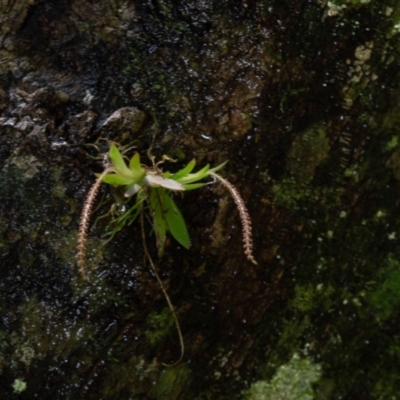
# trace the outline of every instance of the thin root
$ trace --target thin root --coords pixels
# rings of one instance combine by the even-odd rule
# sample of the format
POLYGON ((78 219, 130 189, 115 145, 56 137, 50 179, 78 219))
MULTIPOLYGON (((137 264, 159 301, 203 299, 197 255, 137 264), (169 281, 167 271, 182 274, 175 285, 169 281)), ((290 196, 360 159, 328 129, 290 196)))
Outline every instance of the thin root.
POLYGON ((146 241, 144 226, 144 221, 143 212, 141 212, 141 222, 142 240, 145 254, 150 264, 152 270, 160 286, 174 319, 179 338, 181 349, 181 353, 179 359, 173 363, 169 364, 163 363, 164 366, 171 367, 176 365, 183 359, 184 355, 184 344, 183 337, 178 319, 176 314, 175 309, 165 288, 161 279, 158 273, 154 263, 148 251, 146 241))

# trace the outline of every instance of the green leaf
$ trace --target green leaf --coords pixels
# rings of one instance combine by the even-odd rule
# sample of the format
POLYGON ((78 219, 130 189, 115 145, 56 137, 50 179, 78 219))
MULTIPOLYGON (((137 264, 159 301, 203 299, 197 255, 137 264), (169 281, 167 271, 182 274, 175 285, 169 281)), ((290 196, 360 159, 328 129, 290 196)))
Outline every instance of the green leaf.
POLYGON ((119 174, 131 177, 132 176, 132 172, 126 165, 123 159, 121 154, 118 149, 115 145, 111 145, 109 153, 109 156, 115 168, 119 174))
POLYGON ((123 159, 121 154, 116 146, 112 145, 109 152, 109 156, 115 168, 116 174, 129 179, 129 181, 125 184, 132 185, 135 183, 139 183, 145 176, 145 170, 141 168, 140 163, 140 157, 138 153, 133 156, 131 160, 130 164, 134 169, 129 169, 125 163, 123 159))
POLYGON ((188 191, 200 188, 205 186, 207 184, 201 183, 195 183, 191 184, 186 184, 182 186, 184 187, 185 191, 188 191))
POLYGON ((218 166, 209 170, 208 173, 208 175, 211 175, 209 174, 214 173, 220 170, 227 164, 228 160, 224 162, 218 166))
POLYGON ((149 202, 152 215, 153 219, 153 225, 156 236, 157 245, 160 255, 162 255, 165 243, 166 236, 167 226, 164 210, 165 205, 163 203, 164 200, 163 195, 163 189, 159 188, 149 188, 149 202))
POLYGON ((138 174, 140 174, 144 171, 140 164, 140 157, 139 153, 135 153, 135 155, 131 158, 129 166, 132 171, 138 174))
POLYGON ((189 174, 182 178, 178 179, 178 182, 185 184, 195 182, 204 178, 209 175, 207 173, 209 169, 209 165, 207 163, 207 165, 197 172, 192 174, 189 174))
POLYGON ((168 193, 164 191, 163 196, 163 200, 166 207, 166 220, 168 229, 171 233, 171 234, 181 245, 187 249, 190 247, 190 240, 186 225, 181 213, 175 203, 171 197, 168 193))
POLYGON ((170 176, 165 176, 171 179, 176 180, 180 179, 184 177, 192 171, 196 163, 197 162, 193 159, 182 169, 174 174, 173 174, 170 176))
MULTIPOLYGON (((115 174, 108 174, 104 176, 102 180, 103 182, 112 185, 129 185, 132 180, 132 179, 127 177, 115 174)), ((95 173, 96 177, 98 177, 102 174, 96 174, 95 173)))

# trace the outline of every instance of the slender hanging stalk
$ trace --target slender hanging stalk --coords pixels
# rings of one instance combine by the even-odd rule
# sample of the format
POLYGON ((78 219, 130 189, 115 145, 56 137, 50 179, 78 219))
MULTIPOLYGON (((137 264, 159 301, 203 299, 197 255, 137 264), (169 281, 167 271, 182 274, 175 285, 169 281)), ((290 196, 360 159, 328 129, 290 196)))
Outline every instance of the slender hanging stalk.
POLYGON ((183 337, 178 319, 176 314, 175 309, 165 288, 161 279, 158 273, 154 263, 148 251, 146 241, 144 226, 144 214, 142 209, 141 213, 141 226, 143 247, 145 252, 146 257, 150 264, 152 270, 160 286, 174 319, 179 338, 181 348, 181 352, 180 356, 178 360, 171 364, 167 364, 163 363, 164 366, 172 367, 179 363, 183 358, 185 349, 184 348, 184 344, 183 337))
POLYGON ((85 262, 86 254, 86 249, 87 235, 89 228, 89 224, 94 202, 101 184, 104 177, 111 169, 111 167, 105 169, 92 186, 85 200, 83 208, 80 219, 79 227, 78 240, 77 251, 78 249, 77 258, 78 259, 77 263, 79 267, 79 271, 85 281, 86 279, 85 269, 86 261, 85 262))
POLYGON ((242 198, 237 190, 230 182, 223 178, 219 175, 215 173, 209 174, 214 177, 228 190, 232 197, 234 201, 239 212, 241 222, 242 226, 243 240, 244 251, 249 261, 256 265, 257 263, 253 256, 253 250, 252 233, 251 220, 248 211, 244 202, 242 198))

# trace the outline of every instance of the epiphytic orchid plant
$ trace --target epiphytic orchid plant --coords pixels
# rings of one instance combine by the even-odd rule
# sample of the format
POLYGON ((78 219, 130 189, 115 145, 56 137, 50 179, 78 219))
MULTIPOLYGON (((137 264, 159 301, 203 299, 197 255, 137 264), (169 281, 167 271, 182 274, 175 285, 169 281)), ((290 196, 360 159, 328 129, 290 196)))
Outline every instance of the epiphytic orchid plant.
POLYGON ((174 319, 179 336, 181 347, 181 355, 177 363, 183 358, 184 350, 183 337, 175 310, 149 253, 147 248, 144 230, 143 210, 148 207, 152 219, 159 255, 162 255, 168 231, 185 248, 190 248, 190 239, 184 219, 173 199, 173 192, 181 192, 200 188, 207 184, 201 181, 208 177, 213 177, 223 185, 230 193, 238 209, 243 229, 243 238, 245 254, 250 261, 257 264, 252 254, 252 242, 251 221, 247 209, 241 196, 233 185, 216 173, 226 164, 226 162, 212 169, 207 165, 195 173, 191 173, 195 166, 195 160, 190 161, 184 168, 175 173, 164 172, 157 166, 168 158, 164 156, 162 161, 156 164, 152 158, 153 164, 150 168, 141 164, 138 152, 132 157, 127 165, 117 147, 112 145, 108 154, 111 164, 101 174, 97 174, 97 180, 92 186, 87 196, 83 209, 80 222, 78 241, 78 263, 81 275, 85 278, 85 259, 87 235, 91 213, 95 198, 102 182, 115 186, 123 188, 125 197, 130 198, 136 195, 134 203, 119 216, 112 219, 109 228, 109 239, 126 226, 134 222, 140 214, 141 219, 143 247, 148 260, 165 297, 174 319))
POLYGON ((122 186, 124 190, 124 196, 128 198, 136 195, 136 199, 133 205, 122 214, 111 221, 110 232, 111 238, 125 226, 129 225, 135 221, 143 209, 144 205, 148 207, 153 220, 153 228, 155 232, 159 254, 162 255, 168 231, 184 247, 188 249, 190 245, 190 240, 186 225, 181 213, 173 200, 172 193, 202 188, 207 183, 199 182, 208 177, 213 177, 223 185, 230 193, 239 211, 243 229, 243 237, 245 254, 250 261, 256 264, 252 254, 252 242, 251 221, 244 202, 237 190, 230 182, 220 176, 216 172, 223 168, 226 162, 212 169, 207 165, 195 173, 191 173, 196 165, 195 160, 190 161, 184 168, 175 173, 163 172, 158 166, 166 157, 160 162, 149 167, 141 164, 139 153, 134 154, 127 165, 117 147, 112 145, 108 154, 111 165, 104 170, 102 174, 97 174, 97 180, 90 190, 85 202, 81 217, 78 244, 78 264, 80 268, 80 272, 84 275, 86 241, 92 207, 95 198, 102 182, 115 186, 122 186))
POLYGON ((133 206, 115 222, 116 229, 121 226, 130 225, 137 217, 146 201, 153 219, 153 227, 155 232, 159 254, 163 253, 166 237, 168 231, 185 248, 190 248, 190 240, 185 222, 171 195, 175 190, 179 192, 196 189, 204 186, 200 181, 214 173, 223 167, 225 163, 211 170, 208 165, 195 173, 191 173, 195 166, 194 159, 183 169, 173 174, 164 172, 155 165, 148 167, 140 165, 140 157, 137 152, 130 160, 129 166, 126 165, 117 147, 113 145, 110 149, 109 156, 112 166, 106 175, 102 177, 102 181, 111 185, 122 186, 124 190, 124 194, 127 198, 136 195, 136 200, 133 206))

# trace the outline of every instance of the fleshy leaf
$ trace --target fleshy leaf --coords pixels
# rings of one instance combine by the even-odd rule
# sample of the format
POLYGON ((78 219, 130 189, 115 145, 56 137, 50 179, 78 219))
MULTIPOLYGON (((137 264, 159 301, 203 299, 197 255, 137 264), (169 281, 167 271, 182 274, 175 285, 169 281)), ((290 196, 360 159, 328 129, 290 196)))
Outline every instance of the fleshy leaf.
POLYGON ((140 174, 143 172, 144 172, 143 169, 140 164, 140 157, 139 153, 135 153, 133 157, 132 157, 130 161, 129 166, 132 171, 137 173, 140 174))
POLYGON ((130 164, 134 168, 132 169, 128 168, 123 159, 121 154, 116 146, 112 145, 109 152, 109 156, 114 166, 115 170, 117 174, 131 179, 131 180, 127 183, 131 185, 139 182, 144 178, 145 174, 144 170, 140 165, 140 157, 137 152, 132 158, 130 164))
POLYGON ((184 177, 179 179, 178 181, 183 184, 185 184, 195 182, 204 178, 208 175, 207 173, 209 169, 209 165, 207 163, 207 165, 197 172, 192 174, 189 174, 184 177))
POLYGON ((203 183, 193 183, 191 184, 187 184, 183 185, 183 186, 186 192, 187 191, 188 191, 200 188, 205 186, 207 184, 203 183))
MULTIPOLYGON (((112 185, 127 185, 131 183, 132 179, 121 175, 113 174, 107 174, 107 175, 103 177, 102 181, 105 183, 112 185)), ((98 177, 102 174, 96 174, 95 173, 96 177, 98 177)))
POLYGON ((109 152, 109 156, 115 168, 119 174, 127 176, 132 176, 132 172, 126 165, 123 159, 121 154, 118 149, 114 144, 110 148, 109 152))
POLYGON ((212 173, 214 173, 220 170, 227 164, 228 160, 224 162, 216 167, 213 168, 209 170, 207 174, 210 175, 212 173))
POLYGON ((189 174, 193 169, 196 163, 197 162, 193 159, 182 169, 174 174, 173 174, 170 176, 169 177, 170 179, 177 180, 182 178, 189 174))
POLYGON ((165 243, 166 237, 167 225, 164 213, 164 209, 165 205, 163 203, 164 197, 161 189, 155 189, 157 188, 149 190, 149 201, 153 219, 153 225, 156 236, 157 246, 160 255, 162 255, 165 243))
POLYGON ((175 203, 171 197, 168 193, 164 191, 163 197, 166 208, 166 220, 168 228, 172 235, 181 245, 187 249, 190 247, 190 240, 186 225, 181 213, 175 203))

